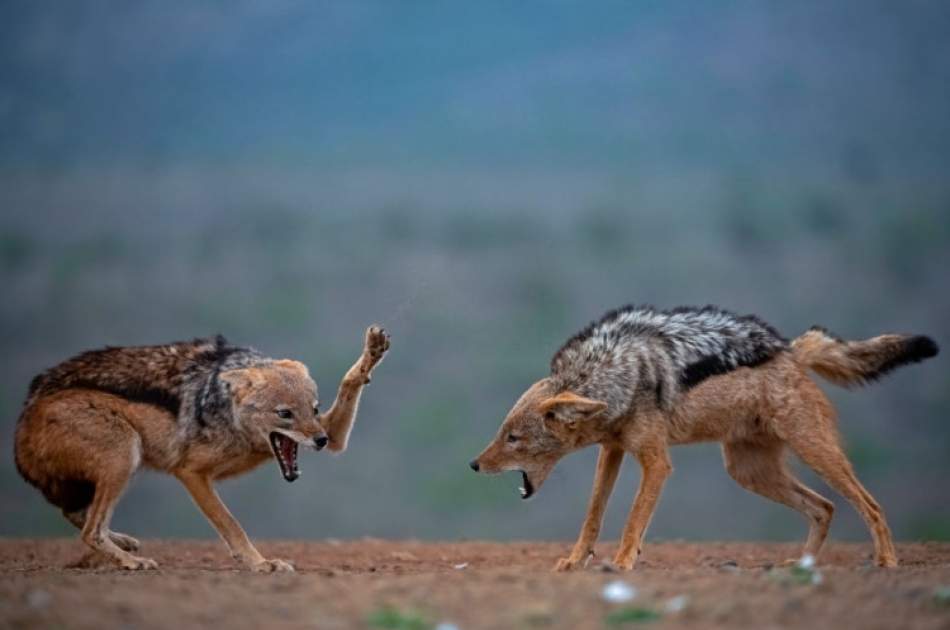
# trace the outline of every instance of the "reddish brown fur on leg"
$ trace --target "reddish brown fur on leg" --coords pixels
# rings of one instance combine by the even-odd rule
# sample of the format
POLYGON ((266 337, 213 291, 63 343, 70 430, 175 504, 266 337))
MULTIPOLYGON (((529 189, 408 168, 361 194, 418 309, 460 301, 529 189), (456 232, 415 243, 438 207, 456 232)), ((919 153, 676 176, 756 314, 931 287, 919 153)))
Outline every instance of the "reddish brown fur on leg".
POLYGON ((748 490, 797 510, 809 519, 810 526, 808 538, 802 552, 817 557, 827 535, 834 510, 833 504, 825 498, 803 485, 788 472, 784 464, 785 447, 779 440, 763 440, 756 442, 731 442, 723 444, 723 453, 727 471, 739 485, 748 490))
POLYGON ((644 448, 635 454, 642 467, 641 482, 623 533, 620 546, 613 562, 620 568, 626 570, 632 569, 635 565, 641 550, 642 540, 654 512, 666 479, 673 472, 666 446, 657 445, 644 448))
POLYGON ((152 560, 131 555, 128 551, 138 545, 134 539, 111 533, 109 526, 113 510, 128 482, 139 466, 142 458, 142 440, 128 420, 135 407, 117 396, 89 390, 66 390, 34 401, 24 412, 17 430, 17 464, 25 477, 40 488, 51 501, 60 507, 81 530, 82 541, 126 569, 154 568, 157 564, 152 560))
POLYGON ((363 387, 370 382, 373 369, 384 357, 390 346, 389 334, 380 327, 375 325, 368 328, 365 334, 363 352, 357 361, 347 372, 342 381, 332 407, 320 417, 321 424, 325 427, 329 440, 328 449, 335 452, 341 452, 346 449, 351 431, 355 420, 363 387))
POLYGON ((784 432, 789 445, 798 456, 833 488, 848 500, 865 520, 874 541, 876 563, 883 567, 897 567, 897 559, 890 531, 882 509, 857 479, 852 467, 841 447, 835 424, 833 409, 820 389, 809 380, 801 388, 801 403, 786 414, 784 432))
POLYGON ((599 535, 605 509, 619 472, 624 453, 621 449, 606 446, 602 446, 598 459, 594 483, 587 514, 578 539, 570 555, 559 560, 554 569, 558 571, 567 571, 575 568, 593 554, 593 546, 599 535))

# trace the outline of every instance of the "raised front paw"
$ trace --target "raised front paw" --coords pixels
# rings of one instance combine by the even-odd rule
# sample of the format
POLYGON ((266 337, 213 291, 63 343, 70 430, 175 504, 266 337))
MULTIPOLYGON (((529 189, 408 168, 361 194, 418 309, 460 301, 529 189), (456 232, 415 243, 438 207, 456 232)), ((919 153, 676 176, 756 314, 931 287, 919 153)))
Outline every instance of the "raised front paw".
POLYGON ((292 564, 286 561, 279 559, 265 559, 255 564, 251 567, 253 571, 260 573, 294 572, 295 570, 292 564))
POLYGON ((378 362, 383 356, 390 346, 390 336, 383 328, 377 325, 372 325, 367 329, 365 337, 365 351, 368 356, 378 362))
POLYGON ((362 368, 367 384, 370 379, 370 372, 382 359, 390 346, 390 336, 383 328, 377 325, 373 325, 368 328, 365 335, 364 350, 364 360, 362 368))
POLYGON ((121 567, 126 570, 150 570, 157 569, 158 565, 156 561, 150 558, 136 556, 128 554, 124 557, 120 558, 119 563, 121 567))

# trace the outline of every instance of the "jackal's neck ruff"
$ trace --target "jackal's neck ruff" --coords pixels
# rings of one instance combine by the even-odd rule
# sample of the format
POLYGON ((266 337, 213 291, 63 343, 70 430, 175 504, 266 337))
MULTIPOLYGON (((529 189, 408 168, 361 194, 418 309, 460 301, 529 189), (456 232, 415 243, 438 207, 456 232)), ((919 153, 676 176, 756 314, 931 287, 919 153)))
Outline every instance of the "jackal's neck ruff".
POLYGON ((570 390, 607 404, 606 417, 613 419, 626 415, 641 397, 663 409, 672 409, 681 393, 709 377, 742 367, 762 364, 788 348, 788 342, 775 329, 752 315, 740 316, 714 306, 677 308, 672 310, 659 310, 652 307, 631 305, 611 311, 579 332, 557 351, 551 362, 551 379, 555 391, 570 390))
POLYGON ((229 370, 264 365, 273 362, 253 349, 230 345, 224 337, 219 335, 212 338, 150 346, 112 347, 82 353, 38 375, 31 383, 27 403, 36 398, 71 388, 93 389, 118 395, 129 400, 149 403, 165 409, 177 417, 183 428, 194 431, 231 422, 231 398, 226 385, 219 380, 219 375, 229 370))

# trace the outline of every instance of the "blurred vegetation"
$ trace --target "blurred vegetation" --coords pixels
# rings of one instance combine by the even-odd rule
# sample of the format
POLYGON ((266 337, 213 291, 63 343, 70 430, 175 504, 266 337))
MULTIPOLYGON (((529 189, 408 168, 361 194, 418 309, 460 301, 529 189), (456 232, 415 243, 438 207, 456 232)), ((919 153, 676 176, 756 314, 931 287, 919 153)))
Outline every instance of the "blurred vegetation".
POLYGON ((913 518, 908 527, 908 537, 917 540, 927 540, 950 541, 950 514, 945 510, 943 514, 927 514, 913 518))
POLYGON ((373 612, 368 616, 367 621, 368 626, 372 628, 376 628, 396 630, 430 630, 435 627, 433 623, 429 621, 421 613, 414 611, 404 611, 391 607, 383 607, 373 612))
POLYGON ((4 269, 14 270, 20 268, 26 264, 32 256, 34 252, 34 243, 29 237, 22 234, 16 233, 13 229, 0 234, 0 260, 4 269))
POLYGON ((640 606, 626 606, 609 612, 605 617, 604 622, 608 627, 623 626, 634 624, 643 624, 661 619, 662 615, 657 611, 651 608, 640 606))
MULTIPOLYGON (((365 395, 348 453, 304 455, 301 482, 286 486, 272 465, 222 485, 222 494, 253 536, 572 538, 582 519, 593 473, 594 449, 564 459, 535 500, 519 500, 516 475, 476 476, 467 468, 524 388, 547 373, 549 358, 567 337, 608 309, 630 302, 662 306, 713 303, 762 316, 791 338, 815 322, 852 339, 894 330, 928 333, 945 347, 950 336, 950 181, 950 64, 950 10, 936 1, 889 7, 850 0, 840 3, 690 5, 624 3, 593 13, 580 4, 540 13, 528 5, 479 5, 463 18, 453 2, 410 13, 384 2, 300 5, 240 4, 222 12, 185 2, 62 8, 47 2, 0 6, 0 345, 0 427, 8 438, 0 464, 0 535, 59 535, 72 530, 14 470, 9 439, 31 376, 76 352, 108 344, 144 344, 220 333, 269 354, 305 360, 329 405, 342 374, 357 357, 366 325, 379 321, 393 333, 393 348, 365 395)), ((943 355, 855 393, 827 388, 840 413, 840 429, 858 474, 886 510, 897 537, 949 538, 950 400, 947 359, 943 355)), ((724 472, 716 446, 674 448, 675 468, 649 535, 659 538, 801 538, 807 526, 798 514, 740 490, 724 472)), ((144 472, 118 506, 116 528, 147 536, 215 536, 175 480, 144 472)), ((617 538, 639 475, 632 460, 625 465, 607 516, 604 537, 617 538)), ((853 510, 804 469, 802 478, 838 503, 833 536, 864 540, 867 532, 853 510)))
MULTIPOLYGON (((37 371, 83 348, 111 343, 146 343, 223 332, 236 342, 253 344, 270 354, 305 359, 319 383, 324 404, 331 401, 339 377, 356 357, 364 326, 378 320, 392 329, 395 346, 365 396, 350 452, 339 458, 305 457, 303 483, 286 489, 268 464, 246 479, 226 483, 226 495, 251 530, 273 535, 411 535, 429 537, 571 536, 589 491, 590 458, 565 460, 537 500, 524 505, 516 497, 517 478, 473 476, 465 465, 492 436, 501 418, 523 388, 546 373, 548 358, 564 339, 601 311, 628 301, 672 303, 717 301, 743 312, 757 311, 791 336, 817 320, 848 336, 860 336, 888 329, 927 331, 940 339, 946 326, 933 288, 942 282, 941 251, 917 264, 914 285, 888 282, 889 258, 861 255, 866 280, 854 282, 850 253, 877 247, 892 224, 891 214, 864 216, 858 230, 849 230, 851 212, 802 216, 796 232, 789 218, 755 219, 756 225, 780 224, 784 236, 769 249, 737 252, 718 246, 717 232, 671 231, 665 240, 643 239, 628 227, 639 222, 636 210, 598 209, 569 216, 560 224, 537 210, 508 218, 417 212, 393 243, 390 232, 400 212, 389 207, 358 218, 338 219, 328 237, 325 216, 284 210, 198 215, 181 236, 182 224, 123 234, 112 228, 75 237, 48 234, 39 226, 31 232, 29 257, 1 272, 13 299, 2 311, 9 364, 0 404, 10 432, 28 379, 37 371), (286 510, 292 501, 301 521, 275 523, 266 515, 286 510), (820 275, 799 264, 812 256, 820 256, 820 275), (272 219, 281 229, 245 229, 272 219), (817 280, 825 288, 813 295, 810 285, 817 280), (300 504, 300 491, 315 498, 300 504), (492 237, 511 228, 516 234, 492 237)), ((848 453, 860 475, 887 508, 899 536, 948 539, 944 491, 909 493, 901 489, 945 469, 950 433, 942 419, 949 410, 940 359, 854 395, 830 391, 841 409, 848 453)), ((675 452, 677 471, 666 494, 678 499, 661 507, 654 536, 795 538, 804 530, 803 520, 781 507, 741 493, 722 471, 717 453, 689 447, 675 452), (742 497, 742 523, 720 514, 726 496, 742 497), (694 475, 710 477, 699 486, 694 475)), ((117 519, 130 529, 166 535, 214 535, 175 483, 146 473, 122 503, 117 519)), ((0 473, 0 490, 12 518, 3 520, 4 533, 63 534, 72 531, 16 474, 9 459, 0 473)), ((617 530, 633 488, 629 479, 619 492, 607 523, 617 530)), ((838 517, 846 537, 862 536, 862 525, 855 517, 838 517)))

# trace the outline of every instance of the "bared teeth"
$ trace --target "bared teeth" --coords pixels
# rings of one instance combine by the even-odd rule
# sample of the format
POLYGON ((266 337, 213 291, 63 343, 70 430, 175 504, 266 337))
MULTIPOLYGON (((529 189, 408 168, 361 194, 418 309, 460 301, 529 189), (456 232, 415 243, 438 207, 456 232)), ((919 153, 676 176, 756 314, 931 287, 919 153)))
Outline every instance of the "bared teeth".
POLYGON ((523 484, 519 489, 520 494, 522 499, 526 499, 530 497, 534 494, 534 487, 526 472, 521 471, 522 476, 523 484))
POLYGON ((278 461, 282 476, 288 481, 293 481, 299 476, 299 472, 297 462, 297 443, 292 439, 279 433, 275 432, 270 434, 270 441, 275 457, 278 461))

